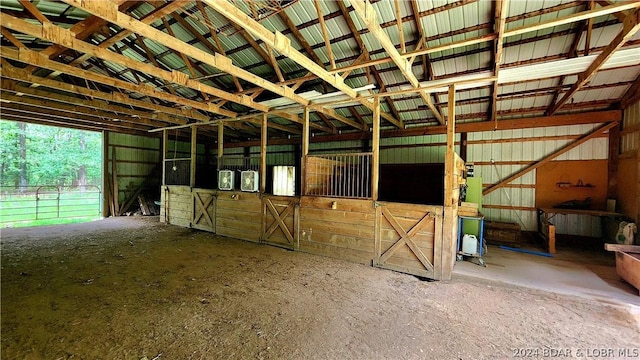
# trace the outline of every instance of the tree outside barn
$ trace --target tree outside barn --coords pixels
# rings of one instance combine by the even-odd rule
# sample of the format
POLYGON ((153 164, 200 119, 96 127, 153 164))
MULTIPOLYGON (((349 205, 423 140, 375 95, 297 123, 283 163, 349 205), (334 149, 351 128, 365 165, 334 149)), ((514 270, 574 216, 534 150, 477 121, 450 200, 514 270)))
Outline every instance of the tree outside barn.
POLYGON ((27 226, 70 221, 68 219, 85 218, 87 210, 93 219, 99 213, 102 151, 102 133, 0 120, 0 223, 4 226, 27 226))

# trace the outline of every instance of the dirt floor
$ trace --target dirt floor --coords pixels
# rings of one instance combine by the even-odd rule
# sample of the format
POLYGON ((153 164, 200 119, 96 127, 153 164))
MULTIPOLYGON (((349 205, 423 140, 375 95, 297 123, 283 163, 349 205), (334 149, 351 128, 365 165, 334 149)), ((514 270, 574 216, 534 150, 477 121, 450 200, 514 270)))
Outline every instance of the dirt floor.
POLYGON ((3 230, 1 265, 1 357, 5 359, 448 359, 561 358, 638 358, 640 354, 640 318, 631 308, 600 301, 559 295, 460 275, 448 282, 427 282, 412 276, 313 255, 221 237, 212 234, 158 223, 158 218, 111 218, 86 224, 3 230))

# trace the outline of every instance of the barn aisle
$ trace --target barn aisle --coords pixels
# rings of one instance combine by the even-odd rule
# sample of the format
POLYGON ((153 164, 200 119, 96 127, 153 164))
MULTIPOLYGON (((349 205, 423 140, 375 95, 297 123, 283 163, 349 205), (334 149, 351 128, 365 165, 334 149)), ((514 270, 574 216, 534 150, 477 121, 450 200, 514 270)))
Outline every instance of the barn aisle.
POLYGON ((245 359, 366 359, 488 359, 516 357, 524 349, 571 352, 611 349, 618 358, 637 358, 640 341, 640 322, 623 306, 460 275, 448 282, 426 282, 412 276, 328 258, 217 236, 210 233, 159 223, 157 217, 119 217, 90 223, 37 228, 2 230, 1 321, 3 359, 56 359, 79 358, 104 359, 203 359, 222 358, 245 359))

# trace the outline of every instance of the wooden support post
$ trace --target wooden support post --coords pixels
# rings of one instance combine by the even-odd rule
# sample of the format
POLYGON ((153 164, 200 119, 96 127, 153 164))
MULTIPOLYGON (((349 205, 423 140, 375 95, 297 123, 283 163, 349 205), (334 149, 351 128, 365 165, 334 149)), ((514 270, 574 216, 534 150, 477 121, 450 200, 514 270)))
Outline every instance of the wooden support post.
POLYGON ((372 178, 371 176, 372 185, 372 200, 375 201, 378 199, 379 167, 379 158, 380 136, 380 99, 376 95, 373 102, 373 130, 372 153, 372 178))
POLYGON ((190 187, 195 187, 196 177, 196 172, 197 150, 197 126, 192 126, 191 129, 191 148, 190 153, 191 157, 190 168, 190 187))
POLYGON ((607 198, 617 198, 617 177, 616 177, 618 169, 618 159, 620 147, 620 126, 616 126, 609 130, 609 142, 608 165, 608 179, 607 198))
POLYGON ((224 130, 224 126, 221 122, 218 125, 218 146, 217 163, 217 167, 219 171, 224 151, 224 136, 223 138, 224 130))
POLYGON ((108 189, 110 190, 110 186, 108 186, 108 178, 109 174, 108 165, 109 158, 108 160, 109 131, 103 131, 103 138, 102 159, 103 165, 102 188, 102 199, 103 203, 102 210, 102 217, 108 217, 109 213, 109 208, 110 198, 109 194, 108 189))
POLYGON ((267 113, 263 113, 262 119, 261 134, 261 139, 260 162, 260 176, 259 174, 260 182, 260 193, 264 194, 266 191, 266 174, 267 170, 266 161, 267 145, 268 125, 267 123, 268 117, 267 113))
POLYGON ((460 156, 466 163, 467 159, 467 133, 465 132, 461 132, 460 135, 460 156))
POLYGON ((161 156, 162 172, 162 186, 166 186, 166 158, 168 146, 168 139, 169 141, 168 132, 165 128, 165 130, 163 130, 162 143, 162 152, 161 156))
POLYGON ((449 89, 448 104, 447 106, 448 110, 446 139, 447 143, 445 158, 445 178, 444 201, 444 213, 441 251, 442 251, 440 264, 441 268, 441 280, 447 280, 451 279, 452 272, 455 258, 457 239, 457 201, 454 195, 455 157, 455 85, 450 85, 449 89))
POLYGON ((310 136, 309 127, 309 119, 310 111, 308 107, 305 107, 304 110, 303 128, 302 139, 302 147, 301 170, 301 195, 306 195, 307 191, 307 175, 306 170, 307 164, 307 160, 309 149, 309 134, 310 136))
POLYGON ((111 216, 120 216, 119 199, 119 193, 118 182, 117 169, 116 150, 115 146, 112 146, 112 154, 111 158, 112 172, 112 188, 113 192, 112 196, 112 200, 114 204, 114 211, 111 216))

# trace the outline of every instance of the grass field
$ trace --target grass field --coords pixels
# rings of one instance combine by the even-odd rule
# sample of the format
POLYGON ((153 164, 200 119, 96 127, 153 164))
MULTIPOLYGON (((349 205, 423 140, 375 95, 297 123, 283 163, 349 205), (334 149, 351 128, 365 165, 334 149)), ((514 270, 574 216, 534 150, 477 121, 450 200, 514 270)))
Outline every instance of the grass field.
POLYGON ((85 192, 66 192, 47 194, 8 195, 2 194, 0 198, 0 227, 24 227, 92 221, 101 218, 101 210, 100 191, 87 191, 85 192))

